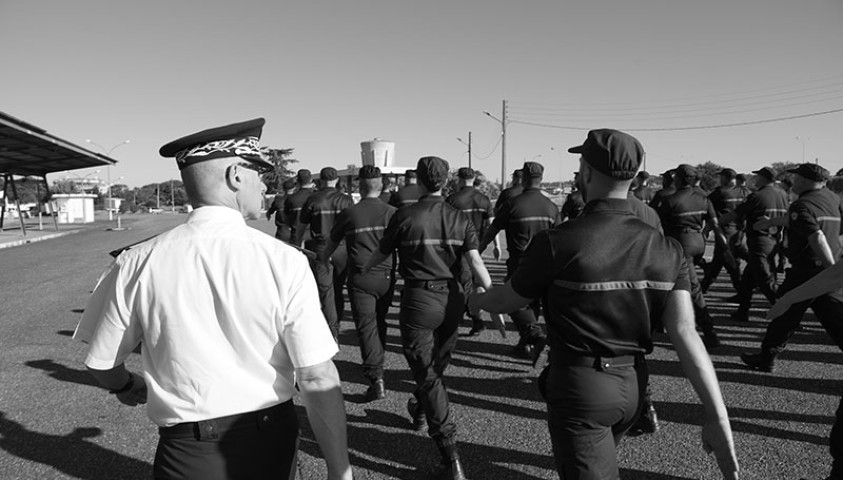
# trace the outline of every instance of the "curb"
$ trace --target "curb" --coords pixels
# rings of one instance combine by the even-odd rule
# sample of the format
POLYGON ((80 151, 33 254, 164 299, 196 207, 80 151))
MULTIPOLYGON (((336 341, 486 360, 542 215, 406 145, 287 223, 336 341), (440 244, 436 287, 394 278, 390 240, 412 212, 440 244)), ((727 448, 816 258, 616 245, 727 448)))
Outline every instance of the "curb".
POLYGON ((37 242, 56 238, 79 232, 80 230, 69 230, 71 231, 59 232, 42 235, 35 237, 26 237, 6 242, 0 241, 0 249, 18 246, 37 242))

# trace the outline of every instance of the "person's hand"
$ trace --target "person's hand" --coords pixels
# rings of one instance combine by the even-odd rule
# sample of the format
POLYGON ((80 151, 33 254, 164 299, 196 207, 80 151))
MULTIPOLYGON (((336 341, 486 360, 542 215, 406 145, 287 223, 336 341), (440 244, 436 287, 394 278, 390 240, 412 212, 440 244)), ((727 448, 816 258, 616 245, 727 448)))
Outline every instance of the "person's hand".
POLYGON ((134 373, 130 373, 133 378, 133 383, 132 388, 125 392, 121 393, 115 395, 120 402, 129 406, 136 406, 140 404, 147 404, 147 386, 143 377, 134 373))
POLYGON ((738 480, 739 467, 735 452, 731 429, 728 419, 715 419, 704 422, 702 433, 702 437, 703 447, 707 453, 713 452, 724 479, 729 480, 738 480))
POLYGON ((762 216, 760 219, 755 222, 752 226, 753 229, 760 232, 765 232, 770 226, 770 218, 766 216, 762 216))
POLYGON ((266 215, 266 219, 269 220, 271 219, 271 214, 267 211, 266 215))
POLYGON ((494 246, 493 251, 494 260, 499 261, 501 257, 501 252, 499 247, 498 246, 494 246))
POLYGON ((478 304, 479 299, 486 290, 482 287, 477 286, 475 290, 472 295, 469 296, 468 303, 468 310, 470 315, 474 316, 479 314, 480 310, 479 303, 478 304))

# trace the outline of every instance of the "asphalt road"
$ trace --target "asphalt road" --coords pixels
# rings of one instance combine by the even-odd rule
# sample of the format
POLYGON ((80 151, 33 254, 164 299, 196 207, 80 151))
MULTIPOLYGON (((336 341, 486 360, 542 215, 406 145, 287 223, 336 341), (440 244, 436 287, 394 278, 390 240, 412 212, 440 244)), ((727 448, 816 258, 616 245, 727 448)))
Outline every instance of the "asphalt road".
MULTIPOLYGON (((142 408, 124 407, 92 383, 81 362, 85 347, 70 338, 99 273, 110 263, 109 250, 152 236, 184 220, 184 214, 124 216, 125 231, 107 231, 102 223, 60 238, 0 250, 0 479, 149 479, 157 433, 142 408)), ((744 479, 823 479, 829 470, 827 438, 843 385, 840 364, 843 357, 811 316, 771 375, 743 369, 737 354, 757 347, 766 325, 761 297, 757 295, 753 321, 747 325, 729 321, 728 314, 734 306, 722 302, 731 293, 721 281, 707 295, 725 344, 712 355, 730 412, 744 479)), ((545 420, 545 409, 533 382, 538 372, 525 360, 508 355, 518 336, 510 324, 510 335, 504 340, 492 329, 474 338, 462 338, 446 379, 459 428, 463 461, 470 479, 556 479, 545 420)), ((400 348, 395 311, 391 313, 387 362, 387 399, 373 403, 361 403, 367 385, 360 372, 356 335, 348 310, 342 323, 341 352, 336 358, 345 393, 351 458, 357 479, 420 479, 438 460, 438 452, 425 434, 412 431, 405 407, 412 385, 400 348)), ((649 359, 653 392, 662 427, 657 434, 624 439, 619 449, 622 479, 718 479, 714 458, 705 454, 699 441, 702 411, 666 339, 658 338, 656 349, 649 359)), ((299 479, 324 479, 324 468, 304 417, 299 467, 299 479)), ((489 261, 494 278, 502 278, 503 264, 489 261)), ((253 226, 272 233, 271 222, 255 221, 253 226)), ((140 369, 140 357, 134 354, 127 366, 140 369)))

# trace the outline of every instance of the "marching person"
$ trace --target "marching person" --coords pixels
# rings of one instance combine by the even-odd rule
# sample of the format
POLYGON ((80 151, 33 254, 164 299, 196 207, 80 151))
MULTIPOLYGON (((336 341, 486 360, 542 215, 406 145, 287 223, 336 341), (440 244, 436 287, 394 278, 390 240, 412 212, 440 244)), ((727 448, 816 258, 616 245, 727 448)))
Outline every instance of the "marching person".
POLYGON ((632 191, 635 197, 648 205, 653 198, 654 193, 649 186, 650 174, 643 170, 637 174, 633 183, 635 185, 632 191))
MULTIPOLYGON (((791 265, 778 292, 781 295, 805 282, 838 262, 841 254, 840 236, 843 231, 841 224, 843 205, 840 196, 825 187, 829 172, 817 164, 804 163, 788 172, 793 174, 793 189, 800 197, 789 206, 787 215, 776 219, 762 220, 756 227, 785 226, 788 237, 787 256, 791 265)), ((838 289, 807 301, 802 301, 793 304, 769 323, 759 354, 743 353, 740 358, 749 366, 762 371, 772 371, 777 356, 785 349, 790 338, 799 329, 805 311, 810 307, 831 338, 839 347, 843 348, 843 295, 838 289)))
POLYGON ((639 141, 622 132, 607 129, 590 131, 584 144, 568 151, 580 154, 580 182, 587 205, 582 217, 536 234, 508 283, 473 298, 473 306, 492 312, 505 312, 528 304, 535 298, 547 298, 550 362, 538 380, 548 407, 548 422, 557 471, 566 480, 619 479, 616 447, 638 415, 648 375, 644 355, 652 350, 651 320, 661 318, 677 351, 684 371, 701 400, 705 414, 702 436, 704 449, 713 450, 724 478, 738 479, 738 468, 729 420, 712 364, 694 327, 686 254, 676 240, 668 238, 634 216, 627 200, 629 185, 645 154, 639 141))
POLYGON ((719 226, 715 212, 707 196, 694 187, 700 175, 692 165, 682 164, 675 170, 673 179, 676 190, 674 194, 663 198, 658 211, 662 220, 665 235, 676 239, 683 247, 688 265, 688 275, 691 289, 690 290, 696 321, 703 333, 703 342, 708 349, 719 347, 720 341, 714 329, 713 319, 708 311, 694 263, 694 258, 703 255, 705 248, 704 230, 713 230, 719 242, 725 243, 725 239, 719 226))
POLYGON ((282 185, 282 192, 280 192, 274 197, 272 205, 266 212, 266 217, 268 221, 274 213, 275 217, 274 220, 276 227, 275 239, 290 243, 291 235, 291 220, 287 218, 283 208, 287 197, 291 195, 295 192, 296 184, 295 180, 291 179, 286 179, 282 185))
POLYGON ((421 194, 417 178, 417 172, 413 170, 406 170, 404 177, 404 186, 395 192, 392 193, 389 203, 396 208, 400 209, 418 202, 419 198, 421 194))
POLYGON ((261 158, 258 142, 264 122, 262 118, 203 131, 171 142, 159 149, 163 157, 175 157, 193 210, 184 224, 122 252, 100 278, 74 336, 89 344, 85 363, 94 378, 122 403, 132 406, 148 401, 147 414, 160 430, 153 470, 156 479, 189 478, 206 480, 292 478, 295 474, 299 427, 293 396, 300 393, 328 468, 328 479, 352 479, 347 450, 345 414, 340 380, 332 360, 338 349, 319 310, 312 307, 319 297, 306 258, 292 247, 247 226, 244 219, 259 219, 264 189, 259 173, 271 170, 273 166, 261 158), (128 372, 124 365, 126 358, 140 345, 144 373, 128 372))
POLYGON ((713 258, 705 270, 701 286, 702 292, 706 293, 719 274, 722 268, 725 267, 730 277, 733 287, 737 289, 740 282, 740 265, 731 249, 736 241, 734 237, 739 233, 737 220, 732 220, 726 224, 722 220, 724 216, 732 212, 745 201, 745 197, 736 188, 735 178, 737 174, 732 168, 725 168, 718 173, 720 184, 708 197, 720 221, 720 227, 726 239, 725 244, 716 239, 713 258))
MULTIPOLYGON (((301 210, 300 223, 310 227, 311 238, 303 245, 319 257, 326 248, 328 239, 338 214, 354 204, 352 198, 337 189, 338 173, 333 167, 324 167, 320 172, 321 188, 307 199, 301 210)), ((315 261, 312 265, 319 293, 322 310, 335 338, 339 337, 340 323, 344 309, 344 300, 342 291, 347 275, 347 256, 344 248, 332 255, 330 262, 315 261)))
POLYGON ((522 193, 524 189, 523 182, 523 171, 519 168, 518 170, 514 170, 511 176, 511 183, 509 187, 501 191, 494 205, 494 212, 496 215, 506 202, 522 193))
POLYGON ((296 176, 297 191, 286 197, 284 208, 285 217, 289 220, 291 232, 290 239, 290 243, 297 247, 301 247, 304 241, 310 238, 308 234, 307 226, 302 224, 301 219, 301 211, 308 198, 314 193, 314 185, 312 179, 312 173, 306 169, 299 169, 296 176))
POLYGON ((574 172, 574 182, 571 193, 568 194, 560 210, 560 220, 563 222, 576 218, 581 214, 585 206, 582 193, 578 185, 579 181, 578 177, 580 172, 574 172))
POLYGON ((320 260, 324 263, 329 262, 336 249, 344 240, 347 251, 349 276, 348 287, 352 314, 358 335, 364 377, 371 383, 364 397, 367 402, 386 398, 386 390, 384 382, 384 356, 387 332, 386 317, 393 297, 395 282, 393 255, 389 256, 381 263, 372 267, 366 275, 362 273, 363 267, 371 255, 377 250, 385 229, 397 209, 380 200, 378 195, 381 190, 381 172, 376 166, 365 165, 359 169, 359 190, 362 198, 358 203, 343 210, 337 217, 320 260))
MULTIPOLYGON (((560 224, 559 208, 540 191, 544 168, 541 164, 534 162, 525 162, 522 169, 523 181, 523 193, 505 202, 497 213, 490 227, 483 236, 480 246, 482 252, 500 230, 505 230, 508 254, 506 279, 509 279, 517 267, 533 237, 540 232, 560 224)), ((540 312, 540 300, 537 296, 528 308, 520 308, 508 313, 519 331, 520 341, 515 350, 516 355, 527 356, 535 366, 546 345, 546 335, 539 324, 537 318, 540 312)))
MULTIPOLYGON (((475 170, 468 167, 458 168, 458 190, 446 199, 447 203, 467 215, 477 231, 478 238, 482 238, 494 217, 493 209, 489 198, 474 187, 476 176, 475 170)), ((474 283, 469 265, 464 261, 461 281, 467 296, 471 295, 474 289, 474 283)), ((474 336, 486 329, 480 314, 468 312, 473 322, 468 336, 474 336)), ((500 260, 500 247, 497 236, 493 240, 493 253, 495 260, 500 260)))
POLYGON ((398 210, 391 219, 378 249, 367 261, 362 272, 365 276, 397 250, 401 275, 404 280, 399 317, 403 349, 416 385, 414 397, 408 405, 415 427, 421 428, 426 417, 429 433, 442 455, 442 461, 434 475, 442 479, 464 480, 465 476, 458 452, 455 420, 450 408, 443 377, 457 342, 459 324, 465 304, 465 294, 459 282, 459 271, 462 267, 461 257, 466 257, 479 286, 487 289, 491 287, 491 280, 478 251, 478 241, 474 226, 464 214, 444 202, 441 192, 447 181, 449 164, 439 157, 424 157, 418 160, 416 171, 422 195, 417 203, 398 210))
POLYGON ((733 320, 744 322, 749 321, 749 311, 754 290, 758 287, 772 305, 775 301, 777 284, 775 274, 774 256, 782 229, 779 225, 761 229, 755 227, 758 221, 764 219, 775 219, 785 216, 789 205, 786 193, 775 185, 773 172, 768 166, 752 172, 756 175, 755 182, 758 189, 731 213, 724 215, 723 221, 728 223, 734 220, 744 221, 748 253, 747 264, 742 275, 736 297, 739 308, 730 315, 733 320))

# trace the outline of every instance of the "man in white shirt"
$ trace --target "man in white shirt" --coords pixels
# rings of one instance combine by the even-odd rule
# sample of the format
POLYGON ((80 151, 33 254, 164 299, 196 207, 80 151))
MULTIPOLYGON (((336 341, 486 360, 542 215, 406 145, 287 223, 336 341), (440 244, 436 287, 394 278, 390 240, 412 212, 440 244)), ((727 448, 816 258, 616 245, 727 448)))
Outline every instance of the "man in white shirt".
POLYGON ((263 118, 198 132, 170 143, 159 149, 163 157, 175 157, 194 210, 184 224, 122 253, 100 278, 74 336, 90 344, 85 363, 94 377, 123 403, 132 406, 148 402, 147 414, 159 427, 160 436, 154 463, 155 478, 198 478, 216 480, 235 478, 293 478, 298 440, 298 420, 292 401, 298 387, 325 459, 330 480, 352 478, 347 452, 346 423, 340 380, 332 360, 338 349, 318 307, 317 289, 306 258, 290 246, 247 226, 244 219, 258 219, 265 187, 259 175, 273 166, 260 157, 258 141, 264 122, 263 118), (138 345, 142 345, 143 375, 127 371, 123 363, 138 345))

